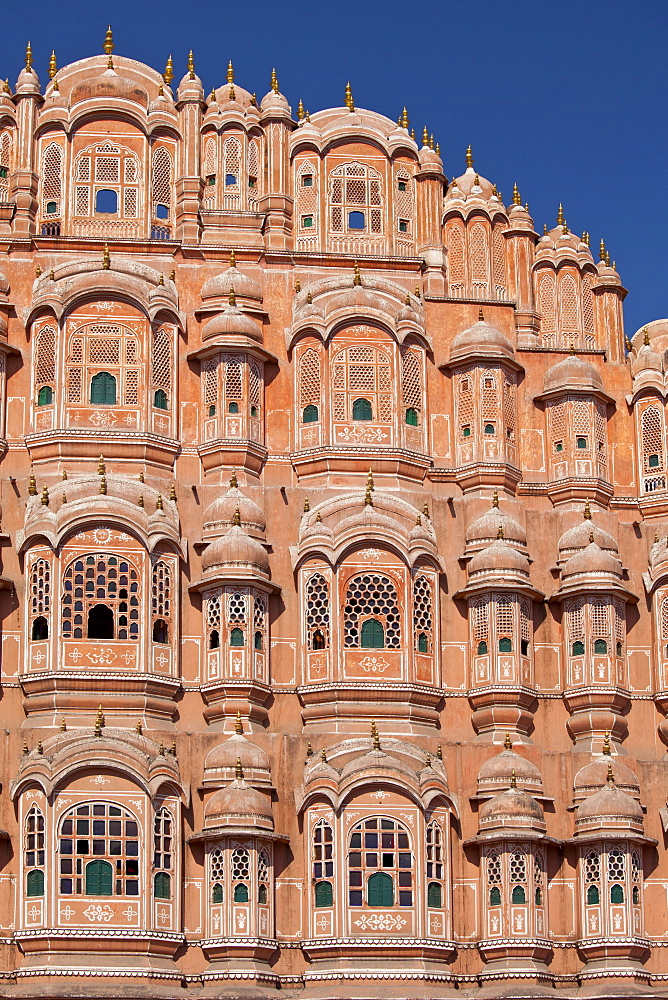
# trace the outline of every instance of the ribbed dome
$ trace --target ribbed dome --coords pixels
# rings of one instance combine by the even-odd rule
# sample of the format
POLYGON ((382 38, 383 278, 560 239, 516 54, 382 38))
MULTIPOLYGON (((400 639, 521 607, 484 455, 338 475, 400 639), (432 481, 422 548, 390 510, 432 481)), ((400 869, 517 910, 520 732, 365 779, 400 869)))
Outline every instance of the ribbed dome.
POLYGON ((562 389, 575 388, 586 389, 603 392, 603 381, 598 371, 590 364, 575 355, 570 355, 550 368, 545 374, 544 383, 544 392, 552 392, 562 389))
POLYGON ((257 503, 243 494, 237 486, 231 486, 226 492, 211 503, 205 510, 203 516, 203 528, 206 533, 221 532, 231 527, 238 507, 242 527, 254 529, 264 535, 266 528, 266 518, 262 510, 257 503))
POLYGON ((515 787, 506 791, 493 796, 480 807, 479 816, 479 827, 481 832, 493 829, 532 829, 542 833, 546 829, 542 807, 529 793, 515 787))
POLYGON ((564 532, 558 542, 559 557, 567 558, 571 555, 586 548, 590 543, 592 534, 594 541, 601 549, 616 555, 618 551, 617 543, 610 534, 598 526, 590 519, 584 519, 582 522, 564 532))
POLYGON ((456 335, 452 342, 450 352, 450 363, 473 355, 499 358, 514 359, 514 348, 508 339, 498 330, 488 324, 483 320, 479 320, 472 326, 456 335))
POLYGON ((239 761, 244 772, 260 770, 270 772, 269 758, 265 752, 240 734, 235 734, 223 743, 213 747, 206 756, 204 766, 205 770, 230 768, 234 769, 239 761))
POLYGON ((239 106, 242 111, 252 106, 254 99, 252 94, 243 88, 239 87, 235 82, 233 85, 233 98, 230 89, 230 84, 226 83, 215 90, 215 101, 220 106, 227 104, 231 101, 239 106))
POLYGON ((431 534, 421 515, 418 515, 418 521, 409 533, 409 542, 414 545, 423 542, 427 542, 430 546, 433 545, 433 539, 431 534))
POLYGON ((415 779, 415 772, 402 760, 392 755, 387 754, 382 750, 371 750, 348 761, 342 769, 341 778, 342 782, 353 775, 366 770, 378 771, 390 769, 394 773, 402 773, 415 779))
POLYGON ((516 549, 507 544, 504 539, 498 539, 490 545, 476 553, 472 558, 468 567, 469 578, 479 573, 488 573, 493 572, 500 575, 507 571, 518 573, 528 577, 529 571, 529 566, 527 557, 516 549))
POLYGON ((274 830, 271 801, 268 795, 253 788, 242 779, 236 779, 227 787, 215 793, 205 807, 204 827, 223 826, 253 826, 267 830, 274 830))
POLYGON ((454 179, 451 183, 445 199, 460 197, 466 198, 471 197, 478 197, 487 200, 495 196, 494 185, 488 180, 476 172, 473 167, 468 167, 464 174, 454 179))
POLYGON ((249 337, 258 342, 262 342, 262 330, 259 324, 255 322, 238 309, 234 307, 228 307, 225 311, 209 320, 202 329, 202 340, 217 336, 236 336, 249 337))
POLYGON ((570 557, 563 566, 561 575, 563 581, 573 576, 592 574, 605 574, 612 575, 621 580, 622 571, 620 562, 608 552, 599 547, 595 542, 591 542, 585 549, 570 557))
POLYGON ((643 371, 652 370, 663 373, 663 360, 661 355, 655 352, 650 344, 644 344, 638 351, 636 356, 631 358, 631 370, 634 377, 643 371))
POLYGON ((498 792, 500 788, 510 788, 514 773, 518 786, 535 793, 542 793, 543 787, 541 774, 538 768, 534 764, 511 749, 506 749, 492 757, 482 765, 478 774, 478 793, 483 794, 487 792, 498 792))
POLYGON ((227 270, 207 280, 202 288, 201 295, 202 299, 229 297, 230 290, 233 289, 236 297, 246 298, 261 302, 263 297, 261 285, 254 279, 238 270, 236 266, 230 266, 227 270))
POLYGON ((609 781, 604 788, 584 799, 578 807, 576 813, 575 824, 577 832, 586 832, 591 829, 604 830, 620 826, 641 833, 643 821, 643 813, 640 804, 633 798, 617 787, 615 781, 609 781))
POLYGON ((527 543, 526 531, 513 517, 494 507, 480 516, 466 529, 465 536, 467 547, 482 543, 488 545, 498 538, 500 527, 502 530, 504 540, 508 543, 525 547, 527 543))
POLYGON ((137 82, 117 74, 111 67, 99 75, 75 85, 70 93, 70 107, 81 101, 93 99, 124 99, 148 108, 149 100, 146 90, 137 82))
POLYGON ((205 572, 225 567, 253 567, 266 575, 269 571, 269 559, 266 551, 260 542, 251 537, 239 526, 233 525, 226 534, 212 542, 204 551, 202 555, 202 567, 205 572))
POLYGON ((601 754, 577 771, 573 782, 574 792, 574 798, 580 799, 606 787, 607 783, 608 765, 611 763, 617 788, 638 799, 640 794, 640 788, 638 776, 617 758, 612 758, 606 754, 601 754))

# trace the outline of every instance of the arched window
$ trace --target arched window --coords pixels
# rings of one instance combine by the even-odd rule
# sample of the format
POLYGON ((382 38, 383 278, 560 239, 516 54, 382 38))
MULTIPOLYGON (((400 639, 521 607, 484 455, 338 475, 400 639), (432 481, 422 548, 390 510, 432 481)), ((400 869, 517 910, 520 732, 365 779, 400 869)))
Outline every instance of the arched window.
POLYGON ((594 653, 598 655, 603 655, 607 654, 608 650, 607 641, 599 639, 594 642, 594 653))
POLYGON ((612 884, 610 891, 610 902, 614 904, 620 904, 624 903, 624 891, 622 885, 618 884, 612 884))
POLYGON ((320 881, 315 884, 315 907, 331 907, 333 904, 333 892, 332 883, 328 881, 320 881))
POLYGON ((586 893, 586 900, 588 905, 598 905, 600 901, 599 888, 595 885, 588 885, 586 893))
POLYGON ((374 236, 383 234, 383 215, 381 181, 381 175, 373 168, 362 163, 352 162, 337 166, 332 172, 330 178, 330 233, 344 235, 348 231, 361 232, 374 236))
POLYGON ((41 641, 47 639, 49 634, 48 629, 48 624, 47 619, 43 616, 39 616, 32 622, 31 637, 32 641, 41 641))
POLYGON ((224 898, 224 892, 225 864, 223 851, 219 848, 215 848, 211 853, 209 857, 209 872, 210 898, 212 904, 219 904, 223 902, 224 898))
POLYGON ((263 636, 261 631, 254 631, 254 650, 263 650, 263 636))
POLYGON ((159 899, 171 899, 171 878, 169 874, 165 872, 157 872, 154 877, 154 898, 159 899))
POLYGON ((26 895, 31 896, 42 896, 44 892, 45 838, 45 830, 44 817, 40 809, 36 805, 32 805, 25 818, 24 835, 24 867, 27 871, 26 880, 26 895))
POLYGON ((172 160, 170 152, 163 146, 154 149, 152 163, 152 194, 153 216, 159 219, 168 219, 170 213, 172 160))
POLYGON ((241 628, 236 627, 231 630, 230 635, 230 645, 238 647, 244 646, 245 643, 244 638, 244 634, 241 628))
MULTIPOLYGON (((400 616, 395 585, 388 577, 373 573, 353 577, 348 583, 344 609, 345 647, 350 648, 363 646, 360 624, 371 617, 378 625, 367 625, 366 635, 370 638, 375 635, 380 639, 379 623, 384 634, 384 648, 399 649, 401 645, 400 616)), ((367 648, 383 648, 381 645, 367 648)))
POLYGON ((485 875, 488 893, 489 905, 496 906, 501 904, 501 890, 502 880, 501 857, 499 853, 493 849, 489 849, 485 851, 485 875))
POLYGON ((359 398, 353 401, 353 420, 364 421, 371 421, 373 418, 372 407, 370 401, 364 398, 359 398))
POLYGON ((63 581, 64 590, 61 602, 62 613, 61 628, 62 637, 67 639, 100 638, 105 639, 136 640, 139 636, 139 578, 137 570, 128 560, 112 553, 98 553, 75 559, 66 568, 63 581))
POLYGON ((211 896, 212 898, 212 903, 223 903, 223 885, 219 882, 213 883, 211 896))
POLYGON ((432 604, 432 589, 430 581, 421 574, 415 578, 412 589, 413 603, 413 624, 415 648, 421 653, 431 652, 432 646, 432 631, 433 627, 432 604))
MULTIPOLYGON (((77 157, 73 171, 74 191, 74 217, 91 216, 91 205, 95 214, 118 215, 127 220, 138 221, 140 214, 140 182, 142 175, 139 158, 128 148, 107 141, 85 148, 77 157)), ((125 237, 138 232, 136 226, 125 225, 120 230, 125 237)), ((90 235, 89 228, 82 228, 75 222, 73 235, 90 235)))
POLYGON ((386 907, 394 906, 396 901, 399 906, 413 906, 413 859, 408 832, 399 822, 387 818, 371 817, 355 825, 350 835, 348 861, 349 904, 353 906, 386 907))
POLYGON ((511 902, 515 904, 521 904, 526 903, 527 869, 527 855, 518 849, 509 855, 509 880, 512 887, 511 894, 511 902))
POLYGON ((514 886, 512 892, 512 903, 517 904, 521 904, 526 903, 526 896, 524 887, 520 886, 514 886))
POLYGON ((489 896, 489 906, 496 906, 501 904, 501 894, 499 886, 494 886, 490 889, 489 896))
POLYGON ((319 410, 321 398, 322 385, 321 362, 319 352, 312 348, 308 348, 299 360, 299 399, 302 410, 302 423, 311 423, 319 421, 319 410))
POLYGON ((418 426, 418 414, 415 408, 410 407, 406 410, 405 415, 405 421, 407 425, 412 426, 418 426))
POLYGON ((361 648, 367 648, 380 649, 384 648, 385 643, 384 630, 382 624, 376 619, 367 619, 362 623, 361 638, 361 648))
POLYGON ((267 852, 263 849, 258 851, 257 860, 257 902, 260 904, 267 904, 269 895, 270 875, 270 861, 267 852))
POLYGON ((417 646, 418 652, 423 653, 427 653, 429 648, 428 643, 428 636, 424 633, 419 633, 417 646))
POLYGON ((333 832, 331 825, 324 820, 319 820, 313 829, 312 850, 312 876, 315 883, 315 906, 331 906, 333 902, 333 885, 332 880, 334 876, 334 855, 333 832))
POLYGON ((232 852, 230 858, 230 863, 232 882, 232 888, 233 900, 236 902, 249 902, 250 864, 250 855, 247 849, 241 848, 235 848, 232 852))
POLYGON ((494 424, 490 423, 486 423, 484 427, 484 433, 487 435, 495 435, 495 428, 494 424))
POLYGON ((585 896, 587 905, 598 905, 600 901, 600 885, 601 871, 600 856, 598 852, 594 850, 589 850, 583 859, 582 863, 585 887, 585 896))
POLYGON ((168 410, 168 400, 167 395, 165 391, 161 389, 155 391, 154 396, 154 407, 158 409, 168 410))
POLYGON ((36 334, 34 352, 34 384, 37 395, 37 406, 48 405, 53 403, 55 383, 56 357, 56 338, 54 328, 46 327, 36 334))
POLYGON ((153 868, 157 870, 154 877, 154 898, 159 899, 171 899, 171 872, 173 868, 173 818, 167 809, 161 808, 154 817, 153 841, 153 868))
POLYGON ((498 642, 498 646, 499 652, 512 652, 512 640, 508 637, 501 637, 498 642))
POLYGON ((49 563, 45 559, 38 558, 32 565, 30 572, 30 588, 29 605, 30 633, 32 640, 40 641, 48 638, 49 630, 51 583, 51 571, 49 563))
POLYGON ((310 404, 303 409, 302 420, 303 423, 311 423, 318 422, 319 418, 318 408, 315 404, 310 404))
POLYGON ((95 199, 95 212, 98 214, 111 214, 116 215, 118 212, 118 195, 117 191, 109 189, 100 189, 96 192, 95 199))
POLYGON ((164 644, 170 642, 171 606, 172 580, 172 571, 170 566, 164 559, 159 559, 153 563, 151 574, 151 609, 153 641, 164 644))
POLYGON ((213 650, 220 648, 220 639, 219 632, 215 629, 210 632, 209 639, 209 649, 213 650))
POLYGON ((427 902, 428 907, 439 908, 442 906, 442 888, 440 884, 435 882, 428 883, 427 902))
POLYGON ((140 844, 138 823, 126 809, 108 802, 92 802, 78 805, 67 812, 60 824, 58 850, 60 869, 60 894, 65 895, 78 895, 139 896, 140 844))
POLYGON ((47 215, 61 215, 62 177, 62 147, 56 143, 51 143, 44 149, 42 165, 42 198, 43 210, 47 215))
POLYGON ((90 396, 90 402, 94 405, 114 405, 117 401, 117 385, 116 378, 108 372, 101 372, 92 377, 91 381, 90 396))
POLYGON ((443 902, 443 885, 445 874, 443 839, 442 829, 438 823, 432 822, 427 826, 426 837, 426 876, 428 881, 427 896, 427 906, 432 907, 441 907, 443 902))
POLYGON ((483 640, 478 643, 477 650, 477 655, 486 655, 488 652, 488 643, 483 640))
POLYGON ((232 414, 239 414, 239 404, 235 401, 233 401, 228 404, 228 412, 232 414))
POLYGON ((153 641, 157 643, 164 644, 169 642, 168 628, 166 622, 162 619, 156 619, 153 623, 153 631, 152 633, 153 641))
POLYGON ((583 642, 578 640, 572 644, 572 656, 579 656, 584 655, 584 651, 585 651, 583 642))
POLYGON ((37 404, 40 406, 49 405, 53 402, 53 388, 49 385, 40 387, 38 394, 37 404))
POLYGON ((330 611, 329 588, 327 581, 321 573, 316 573, 308 579, 306 586, 306 624, 308 649, 312 650, 328 648, 329 644, 330 611))

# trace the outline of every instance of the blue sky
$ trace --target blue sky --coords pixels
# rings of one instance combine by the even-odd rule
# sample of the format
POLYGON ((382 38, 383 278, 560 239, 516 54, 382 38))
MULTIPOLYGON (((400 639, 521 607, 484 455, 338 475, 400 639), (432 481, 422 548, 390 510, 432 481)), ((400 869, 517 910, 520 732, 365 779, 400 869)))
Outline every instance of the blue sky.
POLYGON ((281 89, 295 109, 300 96, 310 111, 342 104, 345 82, 351 80, 355 102, 396 118, 405 103, 418 136, 425 123, 440 143, 447 176, 463 172, 465 145, 472 143, 477 170, 498 184, 508 202, 515 180, 541 232, 543 222, 553 223, 560 200, 573 231, 590 230, 593 248, 603 236, 629 293, 625 304, 627 332, 668 313, 668 241, 665 194, 668 133, 666 128, 668 3, 664 0, 496 0, 439 0, 254 0, 159 0, 132 0, 11 3, 5 0, 0 38, 0 76, 16 80, 28 38, 32 43, 37 72, 45 83, 50 50, 55 47, 59 65, 100 51, 108 21, 113 26, 117 52, 162 68, 172 52, 178 82, 190 48, 194 48, 197 70, 207 90, 224 82, 228 59, 232 58, 238 83, 261 96, 268 88, 271 68, 276 65, 281 89))

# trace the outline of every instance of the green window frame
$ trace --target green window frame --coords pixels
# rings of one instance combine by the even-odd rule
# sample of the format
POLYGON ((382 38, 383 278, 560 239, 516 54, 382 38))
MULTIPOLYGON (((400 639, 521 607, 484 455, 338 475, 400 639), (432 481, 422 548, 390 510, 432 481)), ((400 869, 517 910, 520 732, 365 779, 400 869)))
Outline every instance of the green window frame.
POLYGON ((498 646, 499 652, 512 652, 512 640, 508 637, 503 637, 499 639, 498 646))
POLYGON ((428 639, 426 633, 420 633, 418 637, 418 652, 423 653, 428 653, 428 639))
POLYGON ((85 895, 90 896, 111 896, 113 884, 113 872, 112 865, 108 862, 101 859, 95 859, 87 863, 85 870, 85 895))
POLYGON ((248 886, 244 883, 240 882, 235 885, 233 897, 235 902, 248 902, 249 898, 248 886))
POLYGON ((406 410, 405 417, 405 423, 410 426, 418 426, 418 412, 414 407, 410 407, 406 410))
POLYGON ((373 419, 372 406, 370 401, 365 398, 359 398, 353 401, 352 415, 354 421, 370 421, 373 419))
POLYGON ((385 645, 385 641, 384 630, 381 622, 373 618, 369 618, 362 623, 360 648, 383 649, 385 645))
POLYGON ((315 404, 310 404, 305 407, 302 413, 302 422, 305 423, 318 422, 319 418, 319 413, 318 408, 315 404))
POLYGON ((477 650, 477 655, 486 655, 488 652, 488 645, 486 641, 483 640, 478 643, 477 650))
POLYGON ((116 378, 107 372, 101 372, 92 377, 90 391, 90 402, 94 405, 115 405, 117 401, 117 383, 116 378))
POLYGON ((375 907, 392 907, 394 904, 394 882, 390 875, 384 872, 375 872, 369 878, 367 884, 367 905, 375 907))
POLYGON ((607 654, 608 650, 608 646, 606 641, 601 639, 597 639, 594 643, 594 653, 597 655, 603 655, 607 654))
POLYGON ((600 896, 598 887, 595 885, 589 885, 587 889, 586 898, 587 905, 598 905, 600 902, 600 896))
POLYGON ((154 898, 159 899, 171 899, 171 878, 169 874, 165 872, 156 872, 154 879, 154 898))
POLYGON ((333 890, 332 883, 328 881, 321 881, 316 883, 315 888, 315 907, 328 907, 333 905, 333 890))
POLYGON ((495 886, 490 889, 489 898, 489 906, 496 906, 501 905, 501 893, 499 887, 495 886))
POLYGON ((512 892, 512 904, 522 904, 526 903, 526 896, 525 889, 521 886, 514 886, 512 892))
POLYGON ((219 882, 215 882, 212 888, 212 903, 223 903, 223 885, 219 882))
POLYGON ((245 638, 242 629, 236 627, 231 630, 230 635, 230 646, 241 647, 245 646, 245 638))
POLYGON ((38 869, 35 869, 28 872, 26 882, 26 895, 29 897, 40 897, 44 895, 44 872, 38 869))
POLYGON ((442 908, 442 887, 440 883, 436 882, 430 882, 427 891, 427 905, 431 908, 442 908))
POLYGON ((158 409, 164 410, 168 410, 168 398, 166 392, 162 389, 157 389, 154 394, 154 407, 158 409))
POLYGON ((572 655, 577 656, 584 655, 585 650, 583 642, 578 640, 572 644, 572 655))
POLYGON ((624 904, 624 891, 622 885, 617 883, 612 885, 610 891, 610 900, 611 904, 624 904))
POLYGON ((51 386, 45 385, 40 388, 38 393, 37 404, 39 406, 52 404, 53 400, 53 390, 51 386))

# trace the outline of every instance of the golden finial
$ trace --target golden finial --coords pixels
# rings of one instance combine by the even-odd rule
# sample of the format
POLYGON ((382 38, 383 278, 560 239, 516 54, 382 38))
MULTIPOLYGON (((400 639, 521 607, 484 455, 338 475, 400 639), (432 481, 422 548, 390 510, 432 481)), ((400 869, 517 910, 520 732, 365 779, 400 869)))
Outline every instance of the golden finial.
POLYGON ((61 723, 60 728, 61 732, 65 732, 67 731, 67 727, 66 722, 64 718, 61 718, 61 723))
POLYGON ((176 758, 177 754, 177 750, 176 741, 173 741, 170 748, 168 752, 174 757, 176 758))
POLYGON ((42 490, 41 501, 41 506, 49 506, 49 495, 48 490, 46 485, 44 485, 42 490))
POLYGON ((415 135, 415 129, 411 127, 410 134, 411 139, 415 141, 416 136, 415 135))
POLYGON ((611 761, 609 761, 608 764, 606 782, 614 784, 615 780, 611 761))
POLYGON ((322 747, 320 756, 321 758, 321 762, 323 763, 327 763, 326 749, 322 747))
POLYGON ((569 354, 571 355, 575 355, 575 350, 574 341, 572 340, 570 341, 569 350, 569 354))
POLYGON ((210 103, 215 103, 216 101, 216 97, 215 88, 212 88, 209 98, 210 103))
POLYGON ((25 54, 25 67, 27 71, 31 71, 33 63, 32 49, 30 41, 28 41, 25 54))
POLYGON ((115 47, 113 41, 113 34, 111 26, 109 25, 106 32, 105 36, 105 40, 103 46, 103 51, 107 56, 111 56, 112 52, 113 52, 115 47))
POLYGON ((232 525, 239 527, 241 526, 241 522, 239 506, 237 505, 234 512, 232 521, 232 525))
POLYGON ((63 469, 62 472, 62 480, 65 481, 69 478, 68 477, 66 469, 63 469))
POLYGON ((524 207, 527 214, 529 213, 529 204, 530 203, 526 202, 524 207))
POLYGON ((647 326, 645 326, 643 331, 644 337, 643 341, 644 345, 645 346, 649 346, 650 344, 649 332, 647 326))
POLYGON ((654 543, 658 543, 659 541, 659 537, 658 530, 655 530, 654 537, 654 543))
POLYGON ((427 752, 425 766, 430 768, 432 767, 432 763, 431 754, 427 752))
POLYGON ((273 68, 271 74, 271 81, 270 86, 273 93, 279 93, 279 85, 276 70, 277 69, 273 68))
POLYGON ((306 497, 304 501, 303 509, 304 513, 306 513, 310 511, 310 505, 308 497, 306 497))
MULTIPOLYGON (((440 145, 437 141, 436 146, 436 150, 437 156, 441 157, 440 156, 440 145)), ((447 177, 446 179, 446 185, 447 183, 447 177)))
POLYGON ((162 273, 159 275, 158 284, 160 286, 164 286, 164 277, 162 273))
POLYGON ((503 525, 499 524, 497 535, 497 540, 504 540, 504 532, 503 525))
POLYGON ((492 503, 492 507, 495 509, 499 509, 499 502, 498 489, 495 489, 493 493, 492 503))
POLYGON ((36 482, 33 469, 31 468, 28 484, 28 495, 32 496, 36 496, 37 494, 36 482))
POLYGON ((141 720, 138 720, 136 724, 135 731, 138 735, 142 735, 143 733, 143 729, 142 725, 141 720))
POLYGON ((361 276, 359 266, 357 262, 355 262, 354 267, 354 275, 353 286, 361 286, 362 284, 361 276))
POLYGON ((610 267, 611 261, 610 255, 608 250, 606 248, 605 260, 606 266, 610 267))
POLYGON ((238 482, 236 472, 234 469, 230 478, 229 484, 230 488, 238 488, 238 482))
POLYGON ((313 756, 313 750, 311 741, 308 741, 306 752, 306 757, 308 758, 313 756))
POLYGON ((504 743, 504 747, 506 751, 512 750, 512 746, 513 746, 509 731, 506 731, 504 743))
POLYGON ((355 112, 355 107, 352 92, 351 85, 349 81, 348 81, 345 88, 345 105, 350 112, 355 112))
POLYGON ((307 304, 312 304, 313 300, 312 295, 311 291, 307 292, 306 301, 307 304))
POLYGON ((599 246, 599 256, 601 261, 605 263, 606 256, 606 252, 605 243, 603 238, 601 238, 599 246))
POLYGON ((428 518, 430 518, 429 506, 427 501, 425 501, 423 505, 423 514, 428 518))
POLYGON ((94 731, 96 736, 100 736, 104 725, 104 717, 101 704, 100 704, 96 715, 94 731))
POLYGON ((167 61, 164 73, 163 74, 163 79, 166 85, 169 86, 174 78, 173 67, 173 61, 171 53, 167 61))
POLYGON ((590 244, 590 235, 588 231, 583 231, 582 236, 582 241, 588 248, 590 244))
POLYGON ((110 258, 108 245, 106 241, 104 245, 103 255, 102 268, 106 270, 110 269, 110 258))
POLYGON ((57 63, 56 59, 55 50, 52 51, 49 63, 49 79, 53 80, 57 72, 57 63))
POLYGON ((544 223, 543 226, 543 235, 546 236, 548 235, 548 227, 546 223, 544 223))
POLYGON ((409 306, 411 305, 411 302, 410 295, 408 292, 406 295, 405 304, 409 306))
POLYGON ((322 518, 320 512, 318 511, 316 515, 316 521, 317 523, 321 523, 322 522, 322 518))
POLYGON ((230 306, 236 307, 236 296, 233 287, 231 287, 229 292, 228 301, 230 306))
POLYGON ((371 724, 371 733, 373 749, 375 750, 379 750, 381 749, 379 732, 376 723, 374 719, 371 724))
POLYGON ((61 500, 62 504, 66 504, 67 502, 67 497, 65 491, 63 491, 61 496, 61 500))
POLYGON ((373 506, 372 492, 370 487, 367 486, 365 493, 364 504, 366 506, 373 506))
POLYGON ((98 474, 101 476, 105 475, 106 469, 105 462, 103 454, 100 454, 98 465, 98 474))
POLYGON ((369 468, 367 479, 367 490, 374 491, 375 487, 372 469, 369 468))
POLYGON ((416 525, 419 526, 422 524, 422 519, 420 514, 418 513, 417 517, 416 518, 416 525))
POLYGON ((195 70, 193 50, 190 49, 187 62, 187 67, 189 79, 195 79, 195 70))
POLYGON ((521 201, 520 194, 517 183, 514 183, 513 190, 513 195, 512 200, 513 204, 517 205, 521 205, 521 201))
POLYGON ((516 789, 517 787, 517 780, 516 771, 514 768, 511 773, 511 788, 516 789))
POLYGON ((37 746, 37 753, 41 755, 43 754, 43 744, 41 740, 39 740, 37 746))
POLYGON ((589 538, 589 542, 590 544, 594 543, 594 535, 593 531, 590 531, 589 538))
POLYGON ((482 307, 479 307, 478 320, 478 322, 484 322, 484 315, 482 307))
POLYGON ((101 495, 107 495, 107 485, 106 476, 104 475, 100 478, 99 493, 101 495))
POLYGON ((559 203, 557 217, 556 221, 558 226, 563 226, 564 222, 564 215, 562 203, 559 203))
POLYGON ((143 483, 145 482, 144 472, 142 469, 139 474, 139 481, 143 483))
POLYGON ((567 235, 570 232, 566 220, 564 220, 563 227, 563 234, 567 235))
POLYGON ((309 123, 311 122, 310 115, 310 113, 308 109, 306 109, 305 116, 305 120, 309 123))
POLYGON ((398 122, 399 126, 407 130, 409 125, 409 120, 407 110, 405 106, 404 106, 398 122))
POLYGON ((139 493, 139 497, 137 502, 140 507, 144 508, 145 504, 144 500, 143 493, 139 493))
POLYGON ((175 268, 172 268, 169 275, 169 279, 173 282, 174 282, 176 277, 176 273, 175 268))
POLYGON ((230 254, 229 267, 233 269, 236 268, 236 258, 235 249, 231 247, 230 254))
POLYGON ((236 97, 235 89, 233 84, 229 84, 229 89, 228 96, 230 102, 235 101, 236 97))
POLYGON ((227 83, 231 85, 234 81, 234 73, 232 60, 230 59, 228 63, 227 72, 227 83))
POLYGON ((479 177, 478 173, 476 173, 474 177, 474 186, 480 187, 479 177))
POLYGON ((304 106, 302 101, 300 97, 298 104, 297 113, 297 117, 300 122, 305 118, 304 106))
POLYGON ((10 87, 8 78, 6 78, 4 82, 4 84, 3 89, 4 93, 11 94, 11 89, 10 87))
POLYGON ((37 263, 35 269, 35 273, 36 277, 40 277, 42 273, 42 271, 41 267, 39 263, 37 263))
POLYGON ((49 273, 49 280, 54 281, 55 281, 55 274, 53 269, 51 269, 49 273))
POLYGON ((170 489, 170 495, 169 497, 170 501, 175 502, 177 499, 176 489, 174 483, 172 483, 170 489))
POLYGON ((466 151, 466 165, 467 169, 473 167, 474 159, 473 161, 472 148, 469 144, 466 151))
POLYGON ((610 732, 606 730, 604 737, 602 751, 603 755, 609 756, 611 755, 610 736, 610 732))
POLYGON ((428 130, 426 124, 423 128, 422 138, 423 146, 428 146, 429 140, 429 135, 428 130))
POLYGON ((23 746, 23 755, 25 755, 29 754, 29 749, 26 741, 24 739, 23 746))
POLYGON ((164 508, 163 503, 163 499, 161 494, 158 494, 156 502, 156 509, 162 511, 164 508))
POLYGON ((301 292, 301 283, 298 277, 295 282, 294 288, 295 294, 297 294, 301 292))
POLYGON ((235 732, 238 736, 243 734, 243 727, 240 710, 237 710, 235 725, 235 732))
POLYGON ((442 746, 439 742, 438 746, 437 751, 437 757, 440 761, 441 760, 443 759, 442 746))

